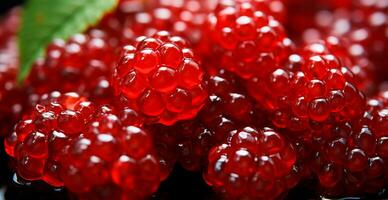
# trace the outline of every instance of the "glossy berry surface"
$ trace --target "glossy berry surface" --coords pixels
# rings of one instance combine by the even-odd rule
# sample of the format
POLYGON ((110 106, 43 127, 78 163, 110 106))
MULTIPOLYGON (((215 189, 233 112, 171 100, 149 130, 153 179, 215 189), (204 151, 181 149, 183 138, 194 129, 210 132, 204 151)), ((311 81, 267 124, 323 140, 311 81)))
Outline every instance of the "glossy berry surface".
POLYGON ((292 145, 285 140, 282 136, 272 129, 266 128, 260 130, 250 127, 245 128, 232 131, 227 143, 214 147, 209 154, 208 160, 209 164, 204 176, 207 183, 221 191, 230 198, 238 198, 267 199, 274 199, 278 197, 289 188, 295 185, 287 185, 287 180, 293 178, 293 165, 295 164, 296 154, 292 145))
MULTIPOLYGON (((63 95, 57 91, 52 93, 44 95, 36 106, 16 125, 13 133, 5 139, 5 149, 8 154, 17 160, 17 169, 21 177, 27 180, 32 180, 43 179, 45 174, 45 166, 47 158, 53 155, 58 157, 63 146, 59 146, 57 153, 49 149, 49 137, 54 137, 62 136, 62 139, 66 139, 66 135, 79 135, 84 128, 91 111, 93 105, 84 98, 75 93, 68 93, 63 95), (80 109, 84 107, 83 112, 80 109)), ((62 141, 66 146, 66 140, 62 141)), ((61 183, 56 183, 60 185, 61 183)))
POLYGON ((333 132, 331 136, 326 135, 320 138, 315 141, 317 149, 312 163, 312 168, 319 181, 321 192, 329 196, 337 197, 347 195, 362 195, 368 193, 378 193, 387 183, 387 132, 388 121, 387 120, 388 113, 386 101, 388 96, 379 96, 368 100, 368 108, 363 117, 348 123, 335 124, 328 126, 326 131, 333 132))
POLYGON ((19 19, 21 9, 17 8, 0 17, 0 159, 0 200, 4 191, 6 199, 45 199, 50 198, 88 200, 203 199, 254 200, 264 199, 386 199, 388 182, 388 112, 387 41, 388 1, 381 0, 118 0, 115 8, 107 12, 97 24, 91 24, 84 32, 76 33, 65 40, 55 39, 47 45, 43 56, 35 61, 27 78, 18 84, 19 63, 23 63, 23 58, 19 58, 17 42, 19 23, 34 19, 19 19))
POLYGON ((85 98, 75 93, 64 93, 54 92, 43 96, 30 115, 25 116, 15 127, 14 132, 5 141, 5 151, 15 159, 17 173, 25 180, 43 180, 52 186, 59 187, 63 186, 81 197, 98 198, 103 198, 104 192, 96 193, 101 187, 114 188, 115 195, 132 197, 137 199, 145 197, 156 191, 161 180, 165 179, 168 172, 163 171, 157 155, 153 150, 152 138, 148 133, 139 127, 133 115, 129 115, 129 110, 115 114, 112 109, 105 106, 97 107, 85 98), (138 185, 142 186, 140 191, 138 185))
POLYGON ((326 45, 318 42, 309 44, 300 49, 298 53, 288 55, 288 62, 283 67, 274 70, 264 79, 254 78, 249 81, 246 86, 250 94, 262 105, 272 113, 272 121, 274 125, 280 128, 287 128, 292 131, 301 131, 319 127, 323 124, 331 123, 333 121, 347 121, 362 116, 365 108, 365 96, 357 87, 354 79, 354 75, 346 66, 341 59, 330 52, 326 45))
MULTIPOLYGON (((206 30, 210 37, 208 44, 210 49, 208 53, 210 58, 208 60, 213 59, 217 55, 218 65, 236 74, 245 79, 256 77, 262 75, 271 67, 275 66, 284 59, 292 45, 292 42, 286 38, 285 30, 279 22, 279 17, 269 9, 271 1, 233 1, 225 0, 219 2, 214 12, 209 15, 206 27, 206 30)), ((279 2, 278 6, 282 9, 282 4, 279 2)), ((280 10, 280 14, 284 13, 280 10)))
POLYGON ((179 120, 189 119, 194 117, 202 107, 206 101, 207 94, 203 80, 203 71, 200 63, 186 43, 182 38, 176 36, 172 36, 167 32, 161 31, 156 33, 153 37, 139 37, 135 45, 129 45, 124 47, 120 61, 115 70, 112 82, 116 95, 121 98, 122 104, 131 108, 146 116, 149 123, 158 123, 170 125, 179 120))

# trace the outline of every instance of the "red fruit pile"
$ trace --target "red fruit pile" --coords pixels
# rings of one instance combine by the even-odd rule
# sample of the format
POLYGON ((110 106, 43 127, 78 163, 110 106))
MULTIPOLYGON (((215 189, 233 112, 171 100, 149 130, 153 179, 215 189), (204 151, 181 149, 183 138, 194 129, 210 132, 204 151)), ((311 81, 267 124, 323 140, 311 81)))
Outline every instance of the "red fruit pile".
POLYGON ((374 195, 378 197, 388 186, 388 89, 387 84, 388 20, 387 3, 383 0, 327 1, 287 0, 153 0, 144 2, 139 0, 121 0, 116 10, 106 15, 99 24, 66 40, 54 40, 47 48, 44 57, 36 60, 26 80, 18 86, 16 82, 19 64, 15 37, 18 20, 17 12, 13 12, 0 23, 0 135, 4 135, 5 150, 13 159, 10 164, 21 178, 31 181, 42 180, 55 187, 64 187, 81 199, 146 199, 156 192, 163 180, 168 178, 175 165, 181 165, 186 171, 201 172, 204 182, 215 190, 219 198, 232 199, 282 199, 297 186, 309 185, 318 196, 338 197, 374 195))

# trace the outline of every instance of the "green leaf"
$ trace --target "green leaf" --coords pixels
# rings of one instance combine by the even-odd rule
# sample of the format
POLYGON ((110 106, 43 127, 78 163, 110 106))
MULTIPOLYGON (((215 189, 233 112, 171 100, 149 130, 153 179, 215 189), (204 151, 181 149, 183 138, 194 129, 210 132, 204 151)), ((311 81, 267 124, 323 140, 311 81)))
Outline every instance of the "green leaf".
POLYGON ((84 31, 90 26, 98 22, 103 16, 107 12, 113 9, 117 4, 118 0, 30 0, 24 5, 22 16, 22 21, 18 37, 19 41, 19 47, 21 67, 18 77, 18 81, 23 81, 28 74, 34 61, 43 54, 45 47, 55 38, 59 38, 66 39, 73 34, 84 31))

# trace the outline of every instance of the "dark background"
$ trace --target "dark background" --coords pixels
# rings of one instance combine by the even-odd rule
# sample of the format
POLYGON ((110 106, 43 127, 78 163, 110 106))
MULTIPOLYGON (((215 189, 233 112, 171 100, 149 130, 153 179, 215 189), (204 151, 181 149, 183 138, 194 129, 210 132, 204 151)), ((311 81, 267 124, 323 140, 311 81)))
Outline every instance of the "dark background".
POLYGON ((0 5, 0 13, 2 14, 8 10, 10 8, 16 5, 18 5, 24 2, 26 0, 1 0, 0 5))

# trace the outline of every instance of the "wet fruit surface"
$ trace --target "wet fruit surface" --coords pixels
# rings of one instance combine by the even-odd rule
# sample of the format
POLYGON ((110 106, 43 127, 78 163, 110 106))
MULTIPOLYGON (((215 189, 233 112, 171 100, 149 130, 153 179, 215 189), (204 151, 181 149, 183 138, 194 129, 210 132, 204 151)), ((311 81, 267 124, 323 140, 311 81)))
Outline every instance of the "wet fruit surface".
POLYGON ((116 68, 112 79, 112 83, 115 90, 115 94, 121 99, 123 105, 134 109, 146 116, 146 120, 150 123, 161 123, 169 126, 179 120, 192 119, 204 105, 207 95, 207 91, 203 82, 203 77, 204 73, 199 60, 183 38, 177 36, 173 36, 168 32, 164 31, 160 31, 151 37, 138 37, 134 45, 130 45, 124 46, 121 55, 120 60, 116 68))
POLYGON ((388 81, 387 71, 388 26, 387 3, 383 0, 326 1, 288 0, 120 0, 117 7, 103 17, 99 23, 65 40, 55 39, 47 47, 43 56, 35 61, 27 78, 18 85, 17 80, 20 60, 17 39, 21 8, 15 8, 0 17, 0 189, 0 198, 11 199, 132 199, 231 199, 342 199, 387 199, 388 179, 388 81))

